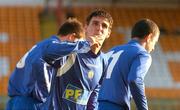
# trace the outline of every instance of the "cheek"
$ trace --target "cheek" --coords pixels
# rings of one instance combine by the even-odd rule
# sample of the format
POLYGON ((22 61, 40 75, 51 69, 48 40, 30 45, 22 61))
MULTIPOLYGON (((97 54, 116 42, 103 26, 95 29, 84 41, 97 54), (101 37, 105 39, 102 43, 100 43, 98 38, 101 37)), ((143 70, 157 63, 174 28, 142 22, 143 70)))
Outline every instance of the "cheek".
POLYGON ((94 33, 93 28, 87 28, 86 33, 88 35, 94 35, 94 33))
POLYGON ((86 29, 85 34, 89 36, 91 32, 90 31, 89 29, 86 29))
POLYGON ((148 43, 145 48, 146 48, 147 51, 151 50, 151 45, 152 44, 148 43))
POLYGON ((103 33, 106 37, 107 38, 108 38, 110 34, 109 35, 109 31, 104 31, 104 33, 103 33))
POLYGON ((155 43, 156 42, 153 42, 152 41, 151 45, 154 49, 155 43))
POLYGON ((151 43, 149 47, 151 51, 155 49, 154 48, 155 44, 153 43, 151 43))
POLYGON ((149 48, 152 48, 153 47, 153 43, 150 43, 149 46, 149 48))

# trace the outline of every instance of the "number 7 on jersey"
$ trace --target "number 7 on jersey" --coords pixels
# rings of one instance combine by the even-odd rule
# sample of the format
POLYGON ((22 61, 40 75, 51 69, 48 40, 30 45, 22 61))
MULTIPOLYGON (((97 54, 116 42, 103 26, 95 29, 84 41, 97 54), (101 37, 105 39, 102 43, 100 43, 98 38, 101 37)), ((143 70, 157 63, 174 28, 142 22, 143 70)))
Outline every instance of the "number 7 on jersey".
POLYGON ((107 69, 107 72, 106 79, 110 79, 111 77, 111 73, 112 75, 113 68, 118 60, 123 51, 119 51, 119 52, 112 54, 110 58, 112 58, 111 63, 110 61, 107 69))

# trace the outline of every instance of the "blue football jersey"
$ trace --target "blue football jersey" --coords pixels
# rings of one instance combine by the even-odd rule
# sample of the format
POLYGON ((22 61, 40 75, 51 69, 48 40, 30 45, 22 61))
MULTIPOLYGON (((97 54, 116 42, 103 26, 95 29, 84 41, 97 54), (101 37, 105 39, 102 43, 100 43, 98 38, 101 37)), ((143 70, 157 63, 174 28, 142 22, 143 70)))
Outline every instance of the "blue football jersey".
POLYGON ((106 72, 106 76, 104 80, 103 81, 99 94, 99 96, 98 100, 101 101, 107 101, 112 103, 117 104, 124 108, 128 110, 130 110, 130 103, 131 97, 132 95, 138 109, 139 110, 144 110, 148 109, 147 104, 147 100, 145 95, 144 78, 151 64, 151 57, 149 53, 135 40, 132 40, 126 44, 121 46, 117 46, 111 49, 107 54, 109 58, 108 63, 108 68, 106 72))
POLYGON ((31 97, 39 101, 40 102, 45 102, 47 97, 49 95, 51 87, 52 77, 57 73, 57 69, 63 62, 62 57, 76 52, 79 53, 87 52, 90 50, 90 46, 88 42, 87 41, 67 42, 66 41, 62 42, 61 42, 59 38, 55 36, 53 36, 40 42, 33 46, 21 59, 17 64, 15 69, 13 73, 11 75, 9 81, 8 90, 8 94, 10 97, 19 96, 24 96, 31 97))
POLYGON ((87 52, 89 53, 75 53, 70 55, 66 57, 64 57, 65 61, 65 62, 58 70, 56 79, 54 81, 55 85, 52 90, 52 93, 48 103, 44 105, 49 107, 44 107, 44 109, 65 110, 95 110, 97 107, 97 103, 98 93, 100 85, 100 83, 102 79, 104 71, 107 66, 107 61, 105 57, 104 58, 104 53, 100 52, 98 53, 100 54, 96 55, 91 51, 87 52))

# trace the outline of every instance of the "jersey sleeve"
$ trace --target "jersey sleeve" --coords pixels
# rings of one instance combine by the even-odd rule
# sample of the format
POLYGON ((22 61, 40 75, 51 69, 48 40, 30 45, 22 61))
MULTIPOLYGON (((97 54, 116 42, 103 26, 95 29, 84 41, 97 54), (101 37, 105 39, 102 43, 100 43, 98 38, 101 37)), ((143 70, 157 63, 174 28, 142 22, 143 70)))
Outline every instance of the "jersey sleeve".
POLYGON ((74 53, 85 53, 89 51, 90 49, 90 45, 88 41, 84 41, 70 42, 64 42, 52 41, 44 50, 42 54, 42 56, 43 60, 44 60, 50 64, 53 64, 58 60, 64 56, 74 53))
POLYGON ((128 80, 130 87, 131 95, 132 93, 133 98, 138 110, 148 110, 147 100, 145 94, 144 78, 151 64, 151 56, 148 54, 139 54, 134 60, 132 63, 130 71, 128 75, 128 80))

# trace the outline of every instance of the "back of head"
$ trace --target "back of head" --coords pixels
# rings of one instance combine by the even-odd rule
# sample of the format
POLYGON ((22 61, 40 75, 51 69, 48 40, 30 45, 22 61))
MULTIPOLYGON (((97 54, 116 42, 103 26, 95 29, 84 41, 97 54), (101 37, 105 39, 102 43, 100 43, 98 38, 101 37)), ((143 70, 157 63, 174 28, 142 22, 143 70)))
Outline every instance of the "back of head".
POLYGON ((81 22, 74 18, 70 18, 66 20, 60 27, 58 31, 57 35, 62 36, 66 36, 66 35, 75 33, 75 37, 79 39, 79 38, 83 38, 84 36, 84 31, 83 26, 81 22))
POLYGON ((151 33, 153 34, 153 36, 160 33, 159 29, 156 23, 149 19, 142 19, 140 20, 133 26, 131 34, 131 38, 136 38, 143 39, 148 35, 151 33))
POLYGON ((95 10, 92 12, 87 16, 86 21, 87 25, 88 25, 93 17, 103 17, 107 19, 110 25, 110 28, 112 28, 113 23, 113 19, 111 15, 107 12, 106 11, 101 9, 96 9, 98 10, 95 10))

